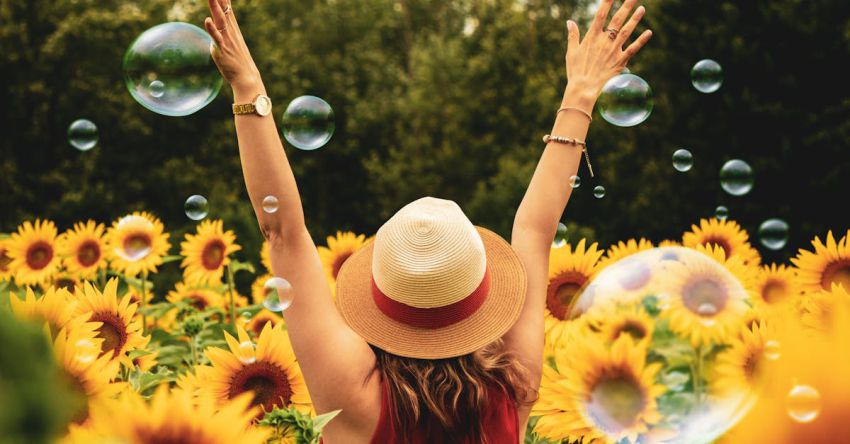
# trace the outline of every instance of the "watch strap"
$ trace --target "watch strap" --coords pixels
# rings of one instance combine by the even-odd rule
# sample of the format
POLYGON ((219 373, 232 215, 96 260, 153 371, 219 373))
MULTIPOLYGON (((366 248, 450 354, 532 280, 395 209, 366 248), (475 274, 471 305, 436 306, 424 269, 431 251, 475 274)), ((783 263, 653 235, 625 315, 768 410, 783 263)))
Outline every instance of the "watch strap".
POLYGON ((236 115, 255 114, 255 105, 252 103, 248 103, 246 104, 233 104, 232 106, 233 114, 236 115))

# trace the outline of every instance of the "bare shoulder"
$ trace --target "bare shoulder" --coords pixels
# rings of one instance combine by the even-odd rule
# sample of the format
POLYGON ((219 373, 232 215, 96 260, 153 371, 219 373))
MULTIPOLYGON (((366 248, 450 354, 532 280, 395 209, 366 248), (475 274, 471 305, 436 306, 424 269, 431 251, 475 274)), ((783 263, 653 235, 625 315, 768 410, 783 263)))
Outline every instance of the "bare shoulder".
POLYGON ((328 424, 323 433, 323 444, 352 443, 366 443, 370 441, 377 427, 381 410, 381 378, 377 370, 370 374, 360 387, 353 388, 351 398, 346 404, 348 408, 342 410, 338 416, 328 424))

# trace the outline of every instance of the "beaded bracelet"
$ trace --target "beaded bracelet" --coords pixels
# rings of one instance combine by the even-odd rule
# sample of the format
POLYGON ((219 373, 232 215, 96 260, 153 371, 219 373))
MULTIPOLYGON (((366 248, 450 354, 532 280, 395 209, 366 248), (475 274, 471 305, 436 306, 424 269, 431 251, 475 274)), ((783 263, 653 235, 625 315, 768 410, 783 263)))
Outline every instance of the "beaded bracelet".
POLYGON ((543 138, 543 142, 547 144, 551 142, 569 145, 575 145, 580 147, 584 155, 591 177, 594 177, 593 169, 590 161, 586 143, 577 139, 573 138, 554 136, 546 134, 543 138))

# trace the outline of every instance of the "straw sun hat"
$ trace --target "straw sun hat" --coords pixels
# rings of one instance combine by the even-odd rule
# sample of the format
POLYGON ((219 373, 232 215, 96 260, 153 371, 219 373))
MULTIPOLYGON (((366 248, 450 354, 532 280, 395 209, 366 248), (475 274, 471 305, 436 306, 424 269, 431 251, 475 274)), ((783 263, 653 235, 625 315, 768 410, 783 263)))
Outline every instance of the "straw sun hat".
POLYGON ((427 197, 410 203, 401 209, 379 229, 374 239, 346 260, 337 277, 337 305, 346 322, 369 343, 387 352, 401 356, 425 359, 449 358, 470 353, 501 337, 518 319, 525 297, 527 280, 524 267, 508 243, 494 232, 473 225, 455 202, 427 197))

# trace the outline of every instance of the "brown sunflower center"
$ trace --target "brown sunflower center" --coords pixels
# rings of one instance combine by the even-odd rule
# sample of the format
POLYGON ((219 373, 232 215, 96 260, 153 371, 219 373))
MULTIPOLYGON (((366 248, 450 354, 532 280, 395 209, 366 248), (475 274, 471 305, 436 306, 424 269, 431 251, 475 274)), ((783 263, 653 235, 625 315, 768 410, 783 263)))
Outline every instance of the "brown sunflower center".
POLYGON ((830 291, 833 284, 842 284, 845 289, 850 289, 850 259, 840 259, 829 264, 822 273, 821 285, 824 290, 830 291))
POLYGON ((29 246, 26 253, 26 261, 29 268, 35 270, 40 270, 46 267, 52 261, 54 253, 52 245, 50 243, 43 241, 37 241, 29 246))
POLYGON ((101 257, 101 251, 100 246, 96 241, 88 240, 80 245, 77 251, 77 261, 84 267, 89 267, 95 265, 101 257))
POLYGON ((199 311, 204 311, 207 307, 209 305, 207 299, 203 295, 199 294, 191 294, 186 298, 190 300, 190 304, 199 311))
POLYGON ((272 322, 272 326, 274 326, 274 320, 263 316, 260 316, 253 318, 249 326, 249 330, 253 331, 258 336, 262 331, 262 330, 268 322, 272 322))
POLYGON ((72 293, 74 292, 77 284, 75 280, 67 277, 62 277, 55 280, 54 285, 55 287, 64 289, 72 293))
POLYGON ((162 427, 149 428, 137 427, 134 431, 134 442, 146 444, 202 444, 210 442, 215 438, 208 436, 205 430, 199 430, 187 424, 175 424, 171 421, 168 426, 162 427))
POLYGON ((123 253, 130 261, 140 260, 149 254, 152 248, 152 239, 147 233, 140 232, 129 235, 123 240, 123 253))
POLYGON ((205 269, 213 271, 213 270, 217 270, 221 267, 224 260, 226 247, 222 241, 216 239, 209 242, 203 248, 201 255, 201 262, 205 269))
POLYGON ((354 252, 344 252, 337 255, 332 265, 332 272, 334 279, 336 279, 341 268, 345 262, 354 252))
POLYGON ((92 322, 101 322, 102 326, 98 330, 98 337, 104 340, 102 346, 103 354, 112 351, 114 357, 120 353, 127 341, 128 335, 126 328, 122 320, 116 314, 109 312, 94 312, 89 320, 92 322))
POLYGON ((784 281, 774 279, 770 279, 765 284, 762 290, 762 299, 769 304, 775 304, 784 301, 788 296, 788 287, 784 281))
POLYGON ((73 412, 71 421, 76 424, 83 424, 89 417, 89 405, 87 401, 88 397, 87 391, 84 383, 79 376, 72 374, 63 368, 60 372, 60 380, 64 381, 66 386, 72 394, 72 406, 71 411, 73 412))
POLYGON ((611 433, 617 432, 631 427, 639 418, 646 404, 645 394, 633 377, 625 375, 613 375, 597 382, 590 392, 590 398, 587 405, 587 410, 597 427, 602 430, 611 433))
POLYGON ((686 285, 682 295, 682 299, 685 307, 692 312, 703 317, 711 317, 719 313, 725 308, 728 298, 726 291, 723 285, 715 280, 710 278, 701 278, 686 285))
POLYGON ((723 249, 726 259, 730 258, 731 252, 731 246, 727 239, 719 236, 709 236, 704 238, 701 245, 706 245, 713 244, 719 246, 723 249))
POLYGON ((9 270, 9 265, 12 261, 12 260, 7 254, 7 250, 5 249, 0 249, 0 272, 5 272, 9 270))
POLYGON ((553 316, 561 320, 565 320, 568 315, 575 298, 583 286, 587 281, 587 276, 578 272, 573 271, 563 273, 550 281, 547 290, 547 307, 553 316))
POLYGON ((284 407, 289 405, 293 393, 286 372, 274 364, 263 361, 259 361, 246 365, 234 375, 231 381, 229 392, 229 398, 233 398, 247 391, 254 391, 252 406, 260 405, 266 411, 270 411, 275 407, 284 407))
POLYGON ((646 337, 648 333, 646 326, 637 320, 629 319, 624 322, 615 329, 613 339, 617 338, 624 334, 627 334, 636 340, 640 340, 646 337))

